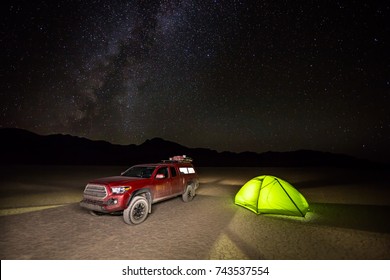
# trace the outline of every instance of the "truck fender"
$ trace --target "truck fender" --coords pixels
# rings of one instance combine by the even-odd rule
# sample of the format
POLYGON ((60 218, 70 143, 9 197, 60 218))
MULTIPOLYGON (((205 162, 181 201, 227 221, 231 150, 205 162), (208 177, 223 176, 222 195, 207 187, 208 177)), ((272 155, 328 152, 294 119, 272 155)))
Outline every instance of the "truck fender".
POLYGON ((130 195, 128 200, 126 204, 127 208, 128 207, 132 199, 136 196, 142 195, 143 196, 147 199, 149 208, 149 213, 151 213, 152 198, 151 193, 149 189, 150 188, 145 188, 134 191, 131 195, 130 195))
POLYGON ((194 179, 190 179, 192 180, 188 180, 184 185, 185 190, 187 187, 187 186, 192 185, 195 190, 198 188, 199 184, 198 180, 194 179))

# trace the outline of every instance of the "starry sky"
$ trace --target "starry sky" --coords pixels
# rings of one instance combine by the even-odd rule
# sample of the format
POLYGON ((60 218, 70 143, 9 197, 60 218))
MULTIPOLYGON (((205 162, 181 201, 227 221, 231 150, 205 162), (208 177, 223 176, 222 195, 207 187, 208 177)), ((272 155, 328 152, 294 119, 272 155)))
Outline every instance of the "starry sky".
POLYGON ((348 154, 359 157, 382 161, 390 159, 390 43, 390 1, 289 1, 199 0, 167 1, 127 0, 12 1, 4 0, 1 5, 1 26, 0 127, 14 127, 26 129, 41 134, 63 133, 119 144, 139 144, 154 137, 160 137, 190 147, 201 147, 224 151, 287 151, 306 149, 348 154))

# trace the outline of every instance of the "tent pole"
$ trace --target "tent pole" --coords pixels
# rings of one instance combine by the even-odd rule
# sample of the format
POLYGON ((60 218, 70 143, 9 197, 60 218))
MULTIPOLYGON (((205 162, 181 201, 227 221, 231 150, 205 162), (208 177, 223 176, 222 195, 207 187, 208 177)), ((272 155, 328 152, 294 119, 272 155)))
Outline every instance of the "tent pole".
POLYGON ((298 210, 302 216, 303 218, 304 216, 302 212, 291 197, 290 196, 287 191, 286 191, 282 185, 279 181, 279 180, 275 178, 275 179, 287 195, 290 199, 291 201, 298 210))
POLYGON ((260 214, 259 209, 259 202, 258 204, 259 200, 260 194, 262 188, 263 182, 264 181, 257 178, 255 179, 260 182, 260 184, 257 200, 257 214, 260 214))

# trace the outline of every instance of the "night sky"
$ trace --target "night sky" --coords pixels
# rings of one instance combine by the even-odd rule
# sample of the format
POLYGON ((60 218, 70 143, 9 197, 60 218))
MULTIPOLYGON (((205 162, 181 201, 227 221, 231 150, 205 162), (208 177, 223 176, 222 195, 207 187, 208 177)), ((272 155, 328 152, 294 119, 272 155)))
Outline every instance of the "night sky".
POLYGON ((119 144, 139 144, 154 137, 160 137, 190 147, 201 147, 224 151, 287 151, 306 149, 348 154, 374 160, 388 160, 390 156, 390 1, 233 1, 189 1, 98 1, 87 0, 71 1, 6 1, 1 3, 1 69, 0 84, 1 112, 0 127, 14 127, 26 129, 41 134, 63 133, 119 144))

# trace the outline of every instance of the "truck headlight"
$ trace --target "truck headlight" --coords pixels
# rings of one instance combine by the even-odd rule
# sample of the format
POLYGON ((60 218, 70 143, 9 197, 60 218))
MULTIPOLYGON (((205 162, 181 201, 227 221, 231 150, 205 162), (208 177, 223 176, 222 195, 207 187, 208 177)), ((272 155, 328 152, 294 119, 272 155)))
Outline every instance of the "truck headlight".
POLYGON ((130 187, 123 186, 120 186, 116 187, 111 187, 111 189, 112 193, 117 194, 122 194, 126 191, 130 189, 130 187))

